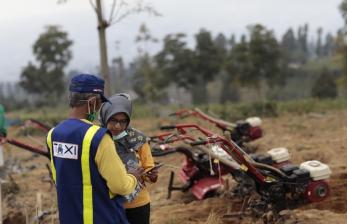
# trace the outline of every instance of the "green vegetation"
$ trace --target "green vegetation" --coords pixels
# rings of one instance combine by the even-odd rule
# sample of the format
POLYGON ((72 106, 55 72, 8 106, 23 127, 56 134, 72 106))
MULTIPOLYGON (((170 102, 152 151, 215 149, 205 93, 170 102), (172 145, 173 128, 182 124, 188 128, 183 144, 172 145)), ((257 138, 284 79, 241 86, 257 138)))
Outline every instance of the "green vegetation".
POLYGON ((39 100, 40 104, 48 104, 52 105, 59 97, 63 95, 65 91, 64 74, 64 69, 72 58, 72 53, 70 49, 73 42, 68 39, 68 34, 60 29, 58 26, 48 26, 45 32, 41 34, 34 44, 33 47, 33 52, 38 65, 36 65, 30 61, 27 66, 23 69, 19 85, 25 89, 29 93, 39 96, 39 100))
POLYGON ((316 81, 313 86, 312 91, 312 97, 323 98, 335 98, 337 95, 337 89, 336 82, 326 69, 323 69, 322 73, 321 74, 316 81))
MULTIPOLYGON (((244 119, 251 116, 268 117, 280 116, 287 113, 292 114, 323 113, 330 110, 340 110, 347 109, 347 99, 327 99, 323 100, 313 99, 303 99, 305 100, 289 101, 272 101, 252 103, 232 103, 220 104, 198 105, 197 107, 207 113, 228 121, 234 121, 240 119, 244 119)), ((17 118, 24 120, 31 118, 39 120, 51 125, 54 125, 68 116, 68 107, 60 106, 55 108, 49 107, 44 107, 39 109, 25 109, 14 111, 8 114, 7 117, 12 119, 17 118)), ((154 105, 142 104, 139 102, 135 102, 133 114, 133 119, 156 118, 161 117, 165 117, 170 113, 183 108, 173 105, 154 105)))
POLYGON ((11 111, 12 112, 6 114, 6 118, 15 119, 25 120, 30 119, 36 119, 43 122, 48 124, 49 125, 55 125, 60 121, 67 118, 68 116, 68 106, 64 106, 52 107, 45 106, 47 107, 42 107, 38 109, 32 107, 19 110, 11 111))
POLYGON ((318 113, 323 113, 330 110, 336 110, 347 109, 347 100, 343 99, 324 100, 312 99, 303 99, 305 100, 289 101, 271 101, 260 103, 261 102, 255 103, 246 104, 240 103, 232 103, 226 104, 212 105, 201 107, 206 112, 217 115, 221 118, 229 121, 233 121, 239 119, 243 119, 251 116, 268 117, 279 116, 286 113, 295 114, 318 113))

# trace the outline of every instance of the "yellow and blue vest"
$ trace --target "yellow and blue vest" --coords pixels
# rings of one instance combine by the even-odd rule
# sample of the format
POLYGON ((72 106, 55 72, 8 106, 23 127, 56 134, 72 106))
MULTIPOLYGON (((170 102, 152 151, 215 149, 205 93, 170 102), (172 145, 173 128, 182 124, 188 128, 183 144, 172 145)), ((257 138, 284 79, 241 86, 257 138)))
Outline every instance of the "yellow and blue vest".
POLYGON ((127 224, 128 222, 125 215, 122 197, 118 196, 111 200, 109 190, 105 181, 98 171, 95 161, 96 152, 100 142, 104 135, 107 134, 107 129, 87 123, 77 119, 69 119, 62 122, 49 132, 47 138, 47 144, 50 150, 52 175, 56 185, 58 202, 60 224, 127 224))

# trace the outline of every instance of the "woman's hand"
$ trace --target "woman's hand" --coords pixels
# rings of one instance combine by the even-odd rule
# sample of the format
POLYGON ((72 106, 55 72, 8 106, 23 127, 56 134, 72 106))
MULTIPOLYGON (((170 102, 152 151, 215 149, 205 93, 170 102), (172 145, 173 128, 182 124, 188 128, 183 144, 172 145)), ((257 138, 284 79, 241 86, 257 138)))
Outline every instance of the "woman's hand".
POLYGON ((5 144, 7 141, 8 140, 4 137, 0 135, 0 145, 5 144))
POLYGON ((135 168, 130 168, 128 171, 128 173, 134 175, 136 177, 137 181, 141 183, 141 184, 145 184, 144 183, 142 176, 143 176, 145 171, 144 170, 142 167, 139 167, 135 168))

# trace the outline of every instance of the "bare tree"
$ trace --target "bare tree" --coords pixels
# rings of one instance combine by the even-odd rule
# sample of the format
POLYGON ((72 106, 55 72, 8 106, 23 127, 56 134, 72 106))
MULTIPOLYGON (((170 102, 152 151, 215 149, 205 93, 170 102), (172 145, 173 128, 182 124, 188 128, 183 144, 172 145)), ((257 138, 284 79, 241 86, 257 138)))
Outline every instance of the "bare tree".
MULTIPOLYGON (((111 95, 110 82, 110 75, 108 63, 107 43, 106 38, 106 29, 111 26, 120 22, 127 17, 134 14, 139 14, 145 12, 151 15, 156 16, 161 16, 161 14, 151 5, 146 3, 142 0, 137 0, 134 5, 129 5, 126 0, 113 0, 108 18, 104 15, 103 0, 89 0, 90 3, 97 16, 98 26, 97 25, 99 39, 100 59, 101 73, 105 81, 105 95, 111 95)), ((58 3, 63 3, 69 0, 58 0, 58 3)))

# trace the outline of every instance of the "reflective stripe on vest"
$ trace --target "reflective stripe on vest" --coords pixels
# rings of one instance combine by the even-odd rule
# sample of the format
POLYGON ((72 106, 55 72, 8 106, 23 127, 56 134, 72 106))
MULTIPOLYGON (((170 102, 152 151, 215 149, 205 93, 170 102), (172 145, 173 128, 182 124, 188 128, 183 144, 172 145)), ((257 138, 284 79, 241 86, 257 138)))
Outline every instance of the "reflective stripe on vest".
POLYGON ((52 177, 55 184, 56 182, 56 171, 55 166, 53 160, 53 156, 52 141, 52 137, 51 139, 52 132, 54 128, 53 128, 48 132, 47 137, 47 144, 49 148, 50 152, 50 159, 51 165, 51 169, 52 177))
POLYGON ((82 147, 81 163, 83 179, 83 214, 84 224, 93 224, 93 204, 92 189, 90 173, 90 165, 89 161, 90 153, 90 146, 93 138, 95 134, 100 127, 94 125, 89 128, 84 137, 82 147))

